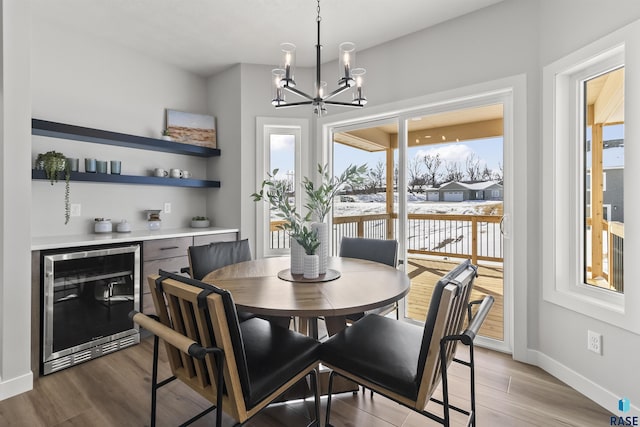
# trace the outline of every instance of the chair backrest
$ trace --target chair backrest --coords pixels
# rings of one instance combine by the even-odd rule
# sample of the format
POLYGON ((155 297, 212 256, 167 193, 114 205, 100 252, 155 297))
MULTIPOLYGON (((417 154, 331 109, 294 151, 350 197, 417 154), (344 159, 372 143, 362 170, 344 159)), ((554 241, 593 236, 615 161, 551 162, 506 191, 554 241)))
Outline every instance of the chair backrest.
POLYGON ((357 238, 343 237, 341 241, 339 256, 368 260, 378 262, 389 265, 393 267, 397 267, 398 249, 398 244, 397 240, 387 240, 363 238, 357 238))
MULTIPOLYGON (((417 371, 418 375, 417 382, 419 386, 417 403, 416 407, 424 407, 440 381, 442 367, 440 361, 440 341, 445 336, 461 334, 465 315, 474 281, 477 274, 477 267, 471 264, 469 260, 465 260, 449 272, 436 283, 431 298, 424 329, 417 371)), ((446 348, 446 359, 447 367, 451 362, 455 354, 457 341, 448 341, 446 348)))
MULTIPOLYGON (((230 292, 196 280, 160 270, 160 275, 148 276, 149 284, 159 318, 164 325, 206 347, 217 347, 222 349, 224 357, 223 373, 224 383, 223 411, 239 419, 239 415, 246 412, 246 400, 250 394, 249 376, 245 351, 234 302, 230 292)), ((212 355, 208 355, 202 360, 190 356, 165 341, 172 374, 212 401, 216 401, 218 372, 212 355)))
POLYGON ((201 280, 205 275, 214 270, 225 266, 245 261, 250 261, 252 257, 248 239, 243 240, 223 242, 214 242, 206 245, 198 246, 192 246, 188 248, 190 271, 191 277, 197 280, 201 280))

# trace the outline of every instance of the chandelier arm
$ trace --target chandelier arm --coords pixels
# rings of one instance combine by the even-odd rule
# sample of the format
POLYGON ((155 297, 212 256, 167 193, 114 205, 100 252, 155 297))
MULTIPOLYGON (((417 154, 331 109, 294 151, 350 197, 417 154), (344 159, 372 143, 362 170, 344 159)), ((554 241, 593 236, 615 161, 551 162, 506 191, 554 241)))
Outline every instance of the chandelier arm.
POLYGON ((342 93, 350 88, 349 86, 343 85, 345 86, 341 86, 326 96, 322 98, 324 102, 325 101, 328 100, 342 93))
POLYGON ((293 87, 291 87, 286 85, 282 87, 289 92, 293 93, 297 95, 307 99, 310 101, 314 101, 314 97, 311 96, 293 87))
POLYGON ((326 101, 323 103, 330 105, 334 105, 343 106, 360 108, 365 106, 362 104, 356 104, 348 102, 332 101, 326 101))
POLYGON ((297 106, 306 105, 311 105, 314 103, 311 101, 300 101, 302 102, 289 103, 285 104, 275 105, 275 107, 276 109, 281 108, 293 107, 297 106))

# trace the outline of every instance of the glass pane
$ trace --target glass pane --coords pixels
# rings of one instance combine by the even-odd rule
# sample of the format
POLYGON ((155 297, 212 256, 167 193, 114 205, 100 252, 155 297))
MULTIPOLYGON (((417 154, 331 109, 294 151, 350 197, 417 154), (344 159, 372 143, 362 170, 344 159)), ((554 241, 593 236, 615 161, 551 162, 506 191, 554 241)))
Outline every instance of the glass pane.
POLYGON ((397 150, 389 147, 397 147, 397 138, 392 138, 387 127, 397 134, 396 125, 388 125, 377 128, 370 128, 334 134, 334 175, 339 176, 351 165, 367 165, 364 182, 356 188, 346 188, 334 199, 333 214, 332 246, 334 255, 338 254, 342 237, 362 237, 374 239, 396 239, 394 215, 394 191, 397 181, 397 166, 388 175, 387 164, 395 164, 394 159, 397 150), (370 131, 380 129, 377 137, 371 137, 370 131), (388 135, 384 138, 378 137, 383 132, 388 135))
POLYGON ((584 82, 584 103, 585 131, 583 180, 584 178, 584 283, 620 293, 624 292, 623 279, 624 207, 623 187, 624 169, 624 68, 619 68, 584 82))
MULTIPOLYGON (((269 139, 269 167, 268 169, 271 173, 274 169, 278 169, 276 179, 283 181, 289 190, 291 204, 295 204, 295 135, 272 133, 269 139)), ((269 249, 289 248, 289 238, 287 233, 278 227, 282 222, 277 216, 278 212, 270 211, 269 238, 269 249)))
POLYGON ((463 259, 468 258, 479 267, 479 275, 472 294, 473 301, 490 294, 495 298, 495 304, 480 332, 484 336, 500 341, 504 340, 504 272, 503 243, 500 224, 503 213, 503 144, 503 105, 496 104, 468 109, 456 110, 413 118, 408 123, 407 181, 408 187, 408 232, 406 244, 408 250, 407 271, 411 279, 411 289, 407 298, 406 317, 418 321, 425 321, 434 283, 463 259))

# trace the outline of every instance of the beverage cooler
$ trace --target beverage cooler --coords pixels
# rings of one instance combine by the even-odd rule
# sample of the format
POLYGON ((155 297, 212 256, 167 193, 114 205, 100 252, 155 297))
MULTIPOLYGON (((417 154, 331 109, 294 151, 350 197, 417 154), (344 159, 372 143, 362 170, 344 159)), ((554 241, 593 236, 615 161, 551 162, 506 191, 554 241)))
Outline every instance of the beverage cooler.
POLYGON ((140 342, 138 326, 127 316, 131 310, 139 310, 140 298, 140 243, 122 245, 112 245, 79 249, 73 248, 66 251, 43 251, 41 255, 42 313, 41 356, 41 374, 46 375, 140 342))

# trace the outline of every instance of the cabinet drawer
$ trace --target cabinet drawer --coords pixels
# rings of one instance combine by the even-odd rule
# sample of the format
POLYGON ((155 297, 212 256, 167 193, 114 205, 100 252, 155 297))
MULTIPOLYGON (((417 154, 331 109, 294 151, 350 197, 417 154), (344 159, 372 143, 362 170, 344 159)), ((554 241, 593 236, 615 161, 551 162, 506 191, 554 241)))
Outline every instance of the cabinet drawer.
POLYGON ((232 232, 230 233, 225 233, 205 235, 198 235, 193 237, 194 245, 195 246, 205 245, 214 242, 230 241, 234 241, 238 239, 237 232, 232 232))
POLYGON ((148 287, 148 276, 152 274, 158 274, 159 269, 174 273, 179 273, 181 268, 189 266, 188 256, 179 256, 181 257, 176 257, 164 259, 147 261, 143 262, 143 286, 144 292, 149 292, 148 287))
POLYGON ((143 256, 145 261, 151 260, 171 258, 181 256, 186 256, 188 248, 192 243, 192 237, 178 237, 180 238, 163 239, 144 241, 143 244, 143 256))
POLYGON ((148 276, 152 274, 158 274, 159 269, 160 269, 170 272, 179 273, 181 268, 188 266, 188 256, 180 256, 171 258, 147 261, 143 262, 142 293, 142 297, 141 306, 144 314, 156 314, 153 299, 150 293, 150 289, 148 280, 148 276))

